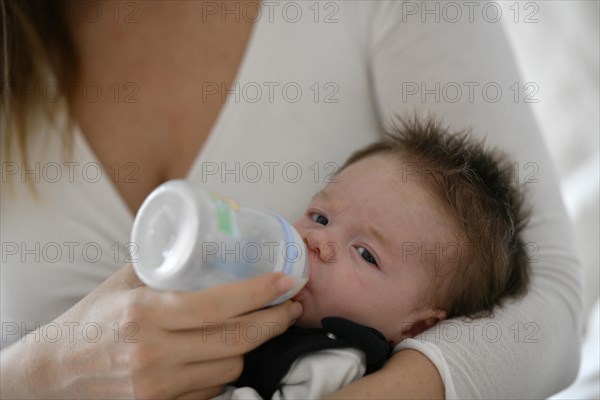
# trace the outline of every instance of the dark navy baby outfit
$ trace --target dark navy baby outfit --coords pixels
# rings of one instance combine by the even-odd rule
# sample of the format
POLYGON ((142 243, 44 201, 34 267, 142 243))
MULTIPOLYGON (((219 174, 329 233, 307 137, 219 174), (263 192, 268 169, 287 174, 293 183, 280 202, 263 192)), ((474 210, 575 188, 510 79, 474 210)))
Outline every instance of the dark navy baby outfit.
POLYGON ((252 387, 265 399, 271 399, 274 393, 279 389, 281 381, 297 358, 308 353, 327 349, 346 348, 350 347, 362 350, 366 356, 366 370, 365 375, 376 371, 382 367, 391 354, 392 348, 384 336, 378 330, 338 317, 328 317, 321 320, 322 328, 301 328, 294 326, 290 327, 285 333, 267 342, 249 353, 245 357, 244 369, 240 377, 232 385, 238 387, 252 387))

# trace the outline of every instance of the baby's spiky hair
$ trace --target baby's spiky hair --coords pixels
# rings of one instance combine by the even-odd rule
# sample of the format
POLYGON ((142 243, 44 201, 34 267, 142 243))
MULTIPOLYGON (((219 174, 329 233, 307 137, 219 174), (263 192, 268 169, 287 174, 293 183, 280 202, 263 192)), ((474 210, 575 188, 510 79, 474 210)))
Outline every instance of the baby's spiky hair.
POLYGON ((350 157, 342 169, 364 158, 380 154, 395 156, 403 163, 410 162, 413 174, 421 178, 420 182, 435 195, 442 210, 453 222, 453 235, 461 246, 459 261, 449 265, 437 262, 433 269, 434 292, 426 301, 447 311, 449 317, 460 316, 479 317, 492 314, 494 307, 502 304, 504 298, 526 294, 529 281, 529 262, 522 232, 529 219, 529 212, 525 210, 523 191, 514 180, 511 171, 514 166, 502 152, 485 148, 483 141, 476 141, 469 131, 452 132, 432 118, 422 121, 415 117, 407 121, 399 120, 393 130, 388 131, 385 139, 357 152, 350 157))

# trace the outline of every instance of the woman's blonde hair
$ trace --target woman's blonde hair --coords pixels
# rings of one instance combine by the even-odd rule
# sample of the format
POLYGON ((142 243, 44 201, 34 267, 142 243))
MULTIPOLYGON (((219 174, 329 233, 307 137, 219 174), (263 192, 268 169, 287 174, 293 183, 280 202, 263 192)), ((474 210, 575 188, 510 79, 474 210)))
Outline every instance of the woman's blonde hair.
MULTIPOLYGON (((78 59, 65 5, 57 0, 0 0, 1 24, 0 34, 2 50, 0 54, 2 79, 0 98, 0 111, 2 115, 2 133, 0 138, 3 149, 1 156, 5 161, 15 158, 9 152, 15 140, 23 163, 27 164, 27 143, 31 138, 33 122, 41 116, 46 123, 54 123, 59 109, 66 106, 68 127, 71 125, 72 98, 61 96, 59 100, 49 99, 44 94, 50 84, 61 93, 67 93, 65 89, 68 83, 76 81, 78 73, 78 59)), ((70 129, 65 129, 64 134, 68 148, 71 142, 70 129)))

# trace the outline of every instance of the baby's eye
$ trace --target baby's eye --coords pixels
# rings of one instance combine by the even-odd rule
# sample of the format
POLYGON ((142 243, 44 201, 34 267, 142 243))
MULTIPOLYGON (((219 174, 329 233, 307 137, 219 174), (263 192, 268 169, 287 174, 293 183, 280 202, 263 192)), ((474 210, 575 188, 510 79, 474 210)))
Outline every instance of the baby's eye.
POLYGON ((328 224, 328 220, 326 217, 321 214, 317 213, 312 213, 311 216, 311 218, 313 221, 323 225, 327 225, 328 224))
POLYGON ((358 246, 357 249, 362 258, 369 263, 374 265, 377 266, 377 263, 375 259, 368 250, 363 247, 358 246))

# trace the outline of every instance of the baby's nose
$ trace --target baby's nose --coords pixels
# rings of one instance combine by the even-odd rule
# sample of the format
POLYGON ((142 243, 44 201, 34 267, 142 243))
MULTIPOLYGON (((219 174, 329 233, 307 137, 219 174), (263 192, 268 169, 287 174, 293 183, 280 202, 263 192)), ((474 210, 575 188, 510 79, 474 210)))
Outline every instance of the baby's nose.
POLYGON ((338 247, 335 242, 329 241, 312 241, 306 238, 303 238, 309 250, 310 255, 316 258, 314 261, 327 262, 332 262, 336 260, 337 251, 338 247))
POLYGON ((329 241, 322 244, 319 248, 319 252, 321 260, 328 263, 332 263, 337 261, 338 247, 336 243, 332 241, 329 241))

